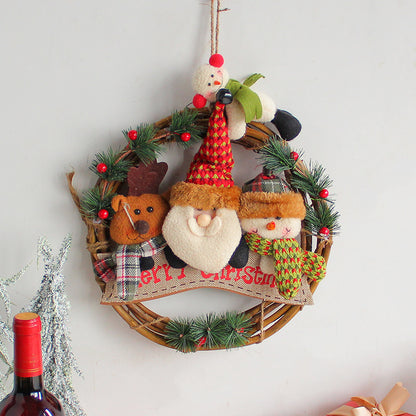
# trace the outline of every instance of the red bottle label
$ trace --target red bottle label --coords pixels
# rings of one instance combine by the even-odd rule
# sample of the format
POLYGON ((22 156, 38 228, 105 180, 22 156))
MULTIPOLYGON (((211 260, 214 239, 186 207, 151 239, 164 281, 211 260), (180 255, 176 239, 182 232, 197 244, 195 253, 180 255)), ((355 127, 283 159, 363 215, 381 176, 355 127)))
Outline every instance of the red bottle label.
POLYGON ((14 331, 15 335, 14 350, 14 355, 15 359, 14 368, 15 375, 19 377, 32 377, 42 375, 42 362, 41 339, 41 322, 39 316, 33 313, 22 313, 15 316, 14 321, 14 331))

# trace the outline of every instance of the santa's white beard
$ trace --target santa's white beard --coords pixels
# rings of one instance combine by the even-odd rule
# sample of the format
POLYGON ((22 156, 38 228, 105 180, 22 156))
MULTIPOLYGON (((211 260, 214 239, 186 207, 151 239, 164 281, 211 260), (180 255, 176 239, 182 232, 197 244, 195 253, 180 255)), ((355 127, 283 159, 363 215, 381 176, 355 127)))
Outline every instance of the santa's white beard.
POLYGON ((189 206, 173 206, 169 212, 164 222, 162 230, 163 235, 174 254, 184 261, 190 266, 196 269, 211 273, 216 273, 226 266, 239 243, 241 238, 241 229, 237 215, 235 210, 224 208, 217 209, 215 216, 207 227, 200 227, 194 217, 194 208, 189 206))

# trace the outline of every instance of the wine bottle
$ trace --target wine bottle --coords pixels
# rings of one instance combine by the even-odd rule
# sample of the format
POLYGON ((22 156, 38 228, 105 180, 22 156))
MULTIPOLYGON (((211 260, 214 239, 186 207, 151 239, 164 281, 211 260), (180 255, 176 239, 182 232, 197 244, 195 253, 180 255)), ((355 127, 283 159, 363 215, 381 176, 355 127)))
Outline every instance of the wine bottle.
POLYGON ((43 381, 42 356, 41 347, 41 321, 39 316, 34 313, 20 313, 15 316, 13 324, 14 336, 14 386, 13 390, 0 404, 0 416, 63 416, 64 412, 60 403, 53 395, 44 388, 43 381))

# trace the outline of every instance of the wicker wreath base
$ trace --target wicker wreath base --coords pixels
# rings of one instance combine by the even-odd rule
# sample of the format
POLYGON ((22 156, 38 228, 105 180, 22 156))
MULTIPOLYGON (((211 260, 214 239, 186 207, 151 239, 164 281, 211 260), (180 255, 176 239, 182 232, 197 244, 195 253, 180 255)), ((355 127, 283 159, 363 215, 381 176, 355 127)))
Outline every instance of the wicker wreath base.
MULTIPOLYGON (((243 312, 250 319, 251 329, 245 346, 261 342, 277 332, 293 319, 303 306, 276 303, 262 300, 258 305, 243 312)), ((110 305, 132 329, 154 342, 165 347, 174 348, 166 342, 166 326, 171 319, 166 316, 162 316, 148 308, 141 302, 118 305, 110 305)), ((72 183, 74 172, 67 174, 68 184, 72 197, 81 214, 82 219, 87 227, 87 248, 91 255, 92 262, 97 261, 101 253, 108 252, 113 244, 110 239, 108 226, 94 221, 83 214, 80 203, 80 199, 72 183)), ((264 124, 254 122, 247 125, 246 135, 235 143, 255 151, 265 145, 271 137, 277 135, 264 124)), ((302 249, 314 252, 324 257, 328 261, 332 244, 332 238, 321 239, 301 231, 301 245, 302 249)), ((154 140, 162 144, 167 141, 162 132, 170 126, 172 117, 169 116, 154 124, 159 130, 154 140)), ((208 125, 209 109, 197 110, 197 124, 206 129, 208 125)), ((116 192, 122 182, 110 182, 99 179, 97 184, 105 187, 108 191, 116 192)), ((312 295, 318 286, 317 281, 308 281, 312 295)), ((105 283, 97 277, 94 278, 103 293, 105 289, 105 283)), ((209 350, 224 349, 225 347, 209 348, 205 346, 196 349, 203 351, 209 350)), ((138 163, 137 156, 132 152, 126 158, 138 163)))

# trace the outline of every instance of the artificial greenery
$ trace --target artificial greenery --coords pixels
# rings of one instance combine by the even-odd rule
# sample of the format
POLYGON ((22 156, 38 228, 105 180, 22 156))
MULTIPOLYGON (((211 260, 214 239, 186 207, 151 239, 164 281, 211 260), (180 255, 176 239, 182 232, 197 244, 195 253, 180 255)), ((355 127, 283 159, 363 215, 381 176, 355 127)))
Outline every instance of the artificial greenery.
POLYGON ((115 194, 110 192, 102 192, 98 186, 97 186, 83 193, 83 197, 81 199, 81 208, 84 215, 92 219, 97 219, 99 210, 103 209, 107 210, 109 214, 108 219, 110 219, 114 213, 114 212, 111 206, 111 201, 115 194))
POLYGON ((186 108, 185 110, 178 112, 174 112, 172 115, 171 124, 169 130, 170 134, 170 138, 174 140, 176 143, 185 148, 187 148, 199 141, 202 140, 202 135, 205 131, 201 127, 196 124, 196 121, 198 113, 186 108), (189 141, 183 141, 180 135, 184 133, 189 133, 191 137, 189 141))
POLYGON ((338 220, 339 218, 339 213, 334 210, 334 206, 325 203, 320 201, 315 204, 315 208, 308 206, 304 223, 305 229, 311 233, 317 235, 324 226, 329 230, 332 235, 336 234, 340 228, 338 220))
POLYGON ((130 150, 134 151, 139 159, 142 163, 147 164, 156 159, 161 152, 160 145, 152 139, 155 137, 157 131, 156 127, 152 124, 142 124, 137 127, 136 131, 137 133, 137 138, 133 140, 129 138, 129 130, 123 130, 123 133, 128 143, 130 150))
MULTIPOLYGON (((272 136, 268 142, 265 146, 257 150, 263 165, 266 169, 271 171, 277 174, 288 170, 292 171, 296 165, 296 161, 293 156, 292 151, 287 142, 281 140, 276 136, 272 136)), ((303 154, 300 150, 297 154, 300 159, 303 154)))
MULTIPOLYGON (((154 160, 162 151, 161 145, 158 140, 163 138, 168 142, 174 142, 186 148, 201 140, 205 130, 197 124, 198 112, 188 109, 172 113, 170 127, 160 130, 153 124, 142 124, 137 127, 137 137, 133 140, 128 136, 131 129, 122 131, 128 143, 127 149, 117 154, 110 148, 107 152, 99 153, 89 168, 103 180, 108 181, 124 181, 130 168, 135 163, 125 157, 128 153, 134 152, 137 157, 137 162, 148 163, 154 160), (101 162, 107 166, 106 172, 98 172, 97 167, 101 162), (191 138, 187 141, 183 141, 180 136, 184 133, 189 133, 191 138)), ((276 174, 289 173, 292 188, 309 196, 313 203, 313 207, 308 207, 308 213, 305 219, 305 228, 316 235, 322 227, 328 228, 333 235, 339 228, 338 220, 339 215, 331 205, 335 202, 329 197, 320 196, 321 191, 328 188, 332 185, 332 181, 320 164, 309 164, 309 170, 300 162, 304 153, 299 150, 294 152, 287 143, 275 135, 268 142, 265 146, 257 150, 264 168, 276 174)), ((114 194, 102 191, 96 187, 84 193, 81 203, 82 210, 88 217, 96 219, 99 211, 104 208, 108 211, 110 220, 114 212, 111 207, 111 200, 114 194)), ((207 334, 207 343, 217 342, 207 334)))
POLYGON ((225 326, 222 318, 216 314, 212 313, 205 315, 198 318, 193 322, 193 333, 196 340, 199 340, 197 345, 203 346, 207 348, 213 348, 221 346, 223 340, 226 335, 225 326))
POLYGON ((249 336, 249 331, 252 325, 249 317, 242 313, 232 312, 228 312, 222 315, 213 314, 213 313, 193 319, 186 319, 170 320, 166 327, 165 338, 167 343, 182 352, 192 352, 198 349, 226 348, 228 349, 238 347, 245 345, 249 336))
POLYGON ((172 320, 167 324, 165 333, 166 341, 169 344, 179 351, 184 352, 192 352, 196 350, 198 340, 195 337, 193 330, 192 322, 190 319, 182 318, 177 320, 172 320))
MULTIPOLYGON (((332 184, 332 181, 326 173, 324 168, 319 164, 314 164, 310 163, 309 169, 305 170, 297 169, 292 170, 292 176, 291 185, 301 191, 308 194, 313 200, 322 199, 319 194, 321 190, 329 188, 332 184)), ((328 198, 324 198, 328 202, 332 202, 332 200, 328 198)))
POLYGON ((282 140, 276 136, 271 138, 267 144, 262 148, 258 150, 263 167, 276 174, 284 172, 289 174, 291 187, 295 190, 299 191, 308 196, 312 202, 312 206, 307 206, 307 212, 305 220, 305 229, 318 236, 320 231, 325 226, 333 236, 340 228, 338 221, 339 213, 334 210, 334 201, 329 197, 324 197, 320 196, 320 192, 328 188, 332 185, 332 181, 326 173, 324 168, 318 163, 309 163, 309 169, 307 169, 301 160, 303 151, 293 152, 287 142, 282 140))
MULTIPOLYGON (((158 157, 162 152, 162 146, 158 139, 165 139, 166 142, 174 142, 186 148, 201 140, 205 130, 198 123, 198 112, 187 108, 182 111, 177 111, 172 114, 171 121, 169 128, 163 129, 158 129, 155 124, 141 124, 137 126, 136 130, 130 129, 122 131, 128 143, 127 148, 117 153, 111 148, 106 152, 98 153, 90 166, 90 170, 97 174, 101 180, 110 182, 112 181, 121 182, 126 180, 129 169, 134 165, 140 162, 146 164, 150 163, 158 157), (191 138, 187 141, 183 141, 181 137, 182 133, 189 133, 191 138), (97 168, 99 164, 105 164, 107 169, 101 173, 97 168), (136 133, 137 137, 133 140, 128 136, 132 130, 136 133), (136 160, 132 160, 131 155, 132 151, 135 154, 136 160)), ((101 209, 107 210, 109 214, 108 219, 109 221, 114 213, 111 207, 111 200, 114 194, 109 192, 102 192, 100 188, 96 187, 86 191, 81 199, 81 207, 84 214, 90 218, 97 219, 98 213, 101 209)))
POLYGON ((121 153, 117 153, 111 148, 106 152, 96 154, 95 159, 90 166, 90 170, 98 175, 102 179, 110 181, 123 181, 127 178, 127 174, 129 170, 133 165, 132 161, 124 159, 121 153), (104 172, 100 172, 97 170, 97 166, 102 163, 105 164, 108 169, 104 172))
POLYGON ((249 335, 249 330, 251 326, 250 319, 246 315, 227 312, 225 316, 224 323, 225 326, 224 331, 226 335, 224 342, 225 347, 228 348, 239 347, 244 345, 249 335))

